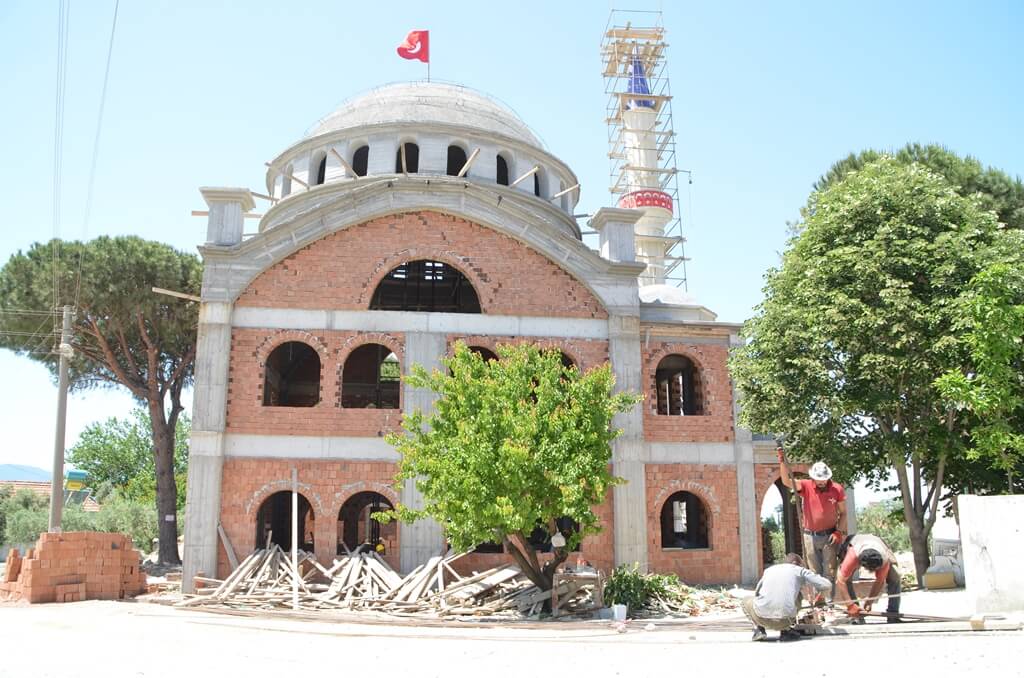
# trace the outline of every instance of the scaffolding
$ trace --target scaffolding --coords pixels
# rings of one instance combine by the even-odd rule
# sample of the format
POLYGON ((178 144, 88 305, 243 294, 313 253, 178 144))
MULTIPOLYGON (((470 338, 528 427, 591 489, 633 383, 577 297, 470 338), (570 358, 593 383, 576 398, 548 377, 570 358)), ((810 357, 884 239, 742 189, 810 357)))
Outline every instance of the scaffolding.
POLYGON ((664 282, 687 289, 686 261, 679 197, 678 176, 690 172, 677 169, 675 134, 673 127, 672 97, 667 69, 665 31, 661 11, 612 10, 600 45, 607 98, 606 118, 610 165, 609 190, 621 200, 635 191, 650 190, 661 191, 672 199, 671 217, 665 224, 663 234, 638 234, 638 259, 652 267, 664 265, 664 282), (653 126, 643 130, 630 129, 624 115, 636 103, 653 112, 653 126), (639 96, 636 87, 638 69, 642 66, 641 77, 645 78, 647 91, 639 96), (661 253, 661 257, 641 254, 642 251, 661 253), (642 156, 654 162, 637 162, 642 156))

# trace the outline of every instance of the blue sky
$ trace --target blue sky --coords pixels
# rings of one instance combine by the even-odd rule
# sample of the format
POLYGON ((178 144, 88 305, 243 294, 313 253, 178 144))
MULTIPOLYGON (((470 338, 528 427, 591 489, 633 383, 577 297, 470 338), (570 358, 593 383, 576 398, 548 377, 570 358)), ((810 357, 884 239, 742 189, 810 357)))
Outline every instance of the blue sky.
MULTIPOLYGON (((205 207, 196 187, 207 185, 264 187, 264 162, 301 137, 306 129, 350 96, 382 83, 423 78, 424 65, 396 57, 394 49, 410 28, 431 30, 432 77, 481 89, 511 106, 580 177, 583 196, 577 212, 589 213, 609 203, 603 93, 598 48, 610 6, 594 2, 250 2, 121 2, 90 224, 82 221, 113 1, 71 2, 65 119, 61 237, 133 233, 192 251, 204 236, 204 221, 188 213, 205 207)), ((761 298, 762 277, 784 247, 787 222, 796 218, 814 180, 845 154, 868 147, 893 148, 910 141, 938 142, 1015 175, 1024 174, 1024 136, 1021 132, 1024 4, 994 1, 980 2, 741 3, 661 2, 668 36, 679 166, 694 171, 694 184, 683 189, 690 290, 723 320, 744 321, 761 298)), ((0 261, 55 232, 51 217, 57 2, 0 2, 0 184, 5 190, 5 225, 0 230, 0 261)), ((0 463, 51 464, 55 390, 43 368, 4 351, 0 363, 7 386, 0 395, 0 424, 5 432, 0 463)), ((68 445, 88 422, 128 412, 132 401, 120 391, 73 397, 69 409, 68 445)), ((658 9, 658 3, 635 3, 635 9, 658 9)))

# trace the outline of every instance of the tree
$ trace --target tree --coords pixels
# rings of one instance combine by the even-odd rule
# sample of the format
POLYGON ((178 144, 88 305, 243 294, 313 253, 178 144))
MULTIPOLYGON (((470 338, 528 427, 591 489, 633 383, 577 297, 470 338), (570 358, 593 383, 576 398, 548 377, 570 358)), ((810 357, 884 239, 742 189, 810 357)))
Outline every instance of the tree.
POLYGON ((468 550, 487 541, 502 543, 531 581, 545 591, 551 588, 554 571, 583 538, 601 530, 593 507, 605 501, 609 488, 621 481, 610 473, 611 442, 620 432, 611 428, 612 416, 633 408, 639 397, 628 393, 612 394, 614 379, 608 364, 582 373, 574 367, 563 367, 560 352, 527 345, 497 347, 499 359, 487 361, 458 342, 453 357, 443 361, 449 370, 428 372, 416 365, 405 379, 411 387, 437 392, 436 412, 428 416, 417 410, 402 422, 408 435, 390 434, 387 439, 402 454, 398 482, 414 480, 425 501, 421 510, 402 505, 382 517, 412 521, 428 517, 440 522, 453 549, 468 550), (538 528, 550 538, 571 524, 563 547, 554 542, 553 559, 541 566, 529 537, 538 528))
POLYGON ((957 320, 957 301, 975 274, 1003 255, 1004 236, 993 214, 980 209, 973 198, 961 197, 939 176, 920 165, 883 157, 812 195, 801 226, 791 240, 780 267, 766 273, 765 298, 742 331, 746 342, 731 355, 731 371, 744 400, 741 421, 751 429, 783 434, 796 458, 827 460, 843 481, 862 475, 876 480, 896 471, 919 578, 929 566, 928 535, 934 523, 947 460, 964 455, 963 424, 935 386, 935 379, 950 369, 959 369, 967 358, 957 320))
POLYGON ((966 330, 964 341, 970 352, 970 363, 960 369, 950 369, 936 381, 937 387, 953 408, 970 412, 979 419, 971 431, 971 445, 967 453, 968 461, 975 462, 979 460, 993 470, 1003 473, 1009 493, 1014 492, 1014 473, 1018 474, 1024 458, 1024 334, 1024 267, 1019 259, 1011 263, 997 263, 979 272, 960 301, 962 325, 966 330))
POLYGON ((894 553, 906 551, 910 548, 910 542, 909 531, 903 517, 903 510, 902 503, 898 501, 881 501, 872 503, 862 508, 857 511, 857 525, 860 532, 879 536, 894 553))
MULTIPOLYGON (((156 495, 156 478, 154 466, 153 437, 149 414, 140 408, 132 411, 131 418, 121 419, 115 417, 89 425, 81 434, 78 441, 68 453, 67 461, 89 474, 90 483, 94 490, 105 483, 116 489, 121 496, 132 501, 154 502, 156 495)), ((175 432, 174 471, 176 490, 176 505, 179 511, 184 508, 188 457, 188 445, 191 429, 189 417, 183 412, 179 418, 175 432)))
MULTIPOLYGON (((982 210, 995 212, 999 221, 1014 229, 1024 229, 1024 185, 1020 178, 1013 179, 1003 171, 989 167, 983 167, 979 160, 969 156, 961 157, 944 147, 935 144, 927 145, 911 143, 891 154, 901 164, 917 163, 940 175, 963 197, 975 196, 982 210)), ((850 172, 857 171, 882 157, 884 153, 870 149, 849 156, 833 165, 813 186, 815 192, 819 192, 844 179, 850 172)))
MULTIPOLYGON (((153 466, 156 477, 155 503, 159 517, 176 515, 177 495, 174 471, 175 430, 182 411, 181 392, 192 380, 196 345, 197 305, 153 293, 150 288, 155 286, 198 295, 201 278, 201 265, 196 256, 176 251, 167 245, 129 236, 98 238, 87 243, 52 241, 33 245, 27 253, 17 252, 0 271, 0 309, 53 309, 55 281, 58 287, 58 305, 77 300, 72 343, 74 353, 69 369, 71 389, 80 390, 97 387, 124 386, 148 412, 152 425, 153 466)), ((0 313, 0 345, 43 363, 56 375, 58 360, 55 353, 33 353, 19 338, 38 331, 38 317, 13 313, 0 313)), ((178 563, 176 520, 160 520, 160 562, 178 563)))

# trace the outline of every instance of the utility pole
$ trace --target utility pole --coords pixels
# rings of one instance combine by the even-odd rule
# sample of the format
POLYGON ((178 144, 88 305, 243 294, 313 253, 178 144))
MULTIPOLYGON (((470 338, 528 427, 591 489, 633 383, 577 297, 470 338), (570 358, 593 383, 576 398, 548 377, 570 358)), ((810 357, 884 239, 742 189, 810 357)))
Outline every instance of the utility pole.
POLYGON ((61 519, 64 500, 63 490, 66 412, 67 406, 68 378, 68 363, 72 355, 71 340, 72 307, 66 304, 63 308, 63 321, 60 342, 58 347, 59 363, 58 400, 51 489, 49 521, 48 532, 61 532, 61 519))

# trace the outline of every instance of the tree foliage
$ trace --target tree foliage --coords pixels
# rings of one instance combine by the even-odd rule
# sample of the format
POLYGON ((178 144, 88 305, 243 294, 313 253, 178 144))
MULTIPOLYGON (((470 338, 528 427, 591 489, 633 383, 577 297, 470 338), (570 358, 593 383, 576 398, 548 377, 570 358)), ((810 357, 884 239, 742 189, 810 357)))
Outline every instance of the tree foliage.
MULTIPOLYGON (((150 417, 146 410, 137 407, 128 418, 112 418, 89 425, 81 434, 78 441, 68 453, 67 461, 89 474, 90 486, 95 489, 106 483, 117 490, 119 495, 129 500, 154 503, 156 496, 156 478, 154 465, 153 438, 150 417)), ((188 454, 188 443, 191 431, 191 422, 184 412, 179 418, 175 432, 174 471, 177 494, 176 505, 179 510, 184 509, 188 454)))
POLYGON ((434 414, 413 413, 403 420, 407 435, 391 434, 388 439, 402 455, 398 482, 413 481, 425 499, 423 509, 402 505, 389 514, 407 522, 429 517, 441 523, 453 548, 466 551, 485 541, 502 543, 534 583, 549 590, 554 570, 583 538, 602 529, 592 507, 605 502, 610 487, 621 481, 610 473, 611 441, 620 433, 611 426, 613 415, 630 410, 639 400, 633 393, 613 393, 614 379, 608 364, 582 373, 574 367, 562 367, 560 352, 527 345, 497 347, 498 360, 487 361, 459 342, 452 357, 444 361, 448 371, 427 371, 416 365, 405 379, 410 386, 438 393, 434 414), (552 536, 558 531, 556 520, 570 518, 579 529, 565 535, 566 546, 554 549, 554 558, 542 567, 528 538, 537 527, 552 536))
MULTIPOLYGON (((98 238, 87 243, 52 241, 33 245, 27 252, 14 254, 0 272, 0 346, 45 364, 56 374, 58 359, 54 352, 38 352, 23 337, 39 333, 39 317, 18 311, 53 309, 55 281, 58 288, 58 305, 77 301, 71 345, 75 351, 69 369, 72 390, 109 386, 123 386, 148 410, 152 424, 157 513, 164 516, 176 514, 177 498, 174 471, 174 431, 182 410, 181 392, 192 380, 196 345, 197 311, 195 304, 152 293, 153 286, 194 294, 199 292, 202 268, 196 256, 176 251, 168 246, 131 236, 98 238)), ((174 520, 160 522, 160 562, 177 563, 177 528, 174 520)))
POLYGON ((814 185, 814 192, 819 192, 841 181, 851 172, 858 171, 887 154, 902 164, 918 164, 943 177, 962 196, 976 198, 978 206, 983 210, 995 212, 999 221, 1013 229, 1024 229, 1024 185, 1020 178, 1012 178, 1001 170, 983 166, 980 161, 970 156, 961 157, 944 147, 935 144, 925 145, 912 143, 890 154, 874 150, 866 150, 849 156, 833 165, 814 185))
POLYGON ((730 368, 743 397, 742 423, 755 430, 784 434, 796 458, 827 460, 843 481, 862 475, 874 480, 896 471, 919 576, 928 567, 927 536, 933 524, 947 460, 963 454, 963 421, 935 386, 935 378, 966 363, 967 353, 958 319, 959 298, 979 271, 1007 256, 1006 241, 994 215, 956 192, 943 178, 919 164, 882 157, 813 194, 803 220, 785 252, 781 267, 767 272, 764 300, 743 330, 746 343, 733 352, 730 368))
POLYGON ((857 526, 860 533, 872 534, 879 537, 895 552, 905 552, 911 548, 909 530, 903 516, 903 509, 901 501, 879 501, 857 510, 857 526))

